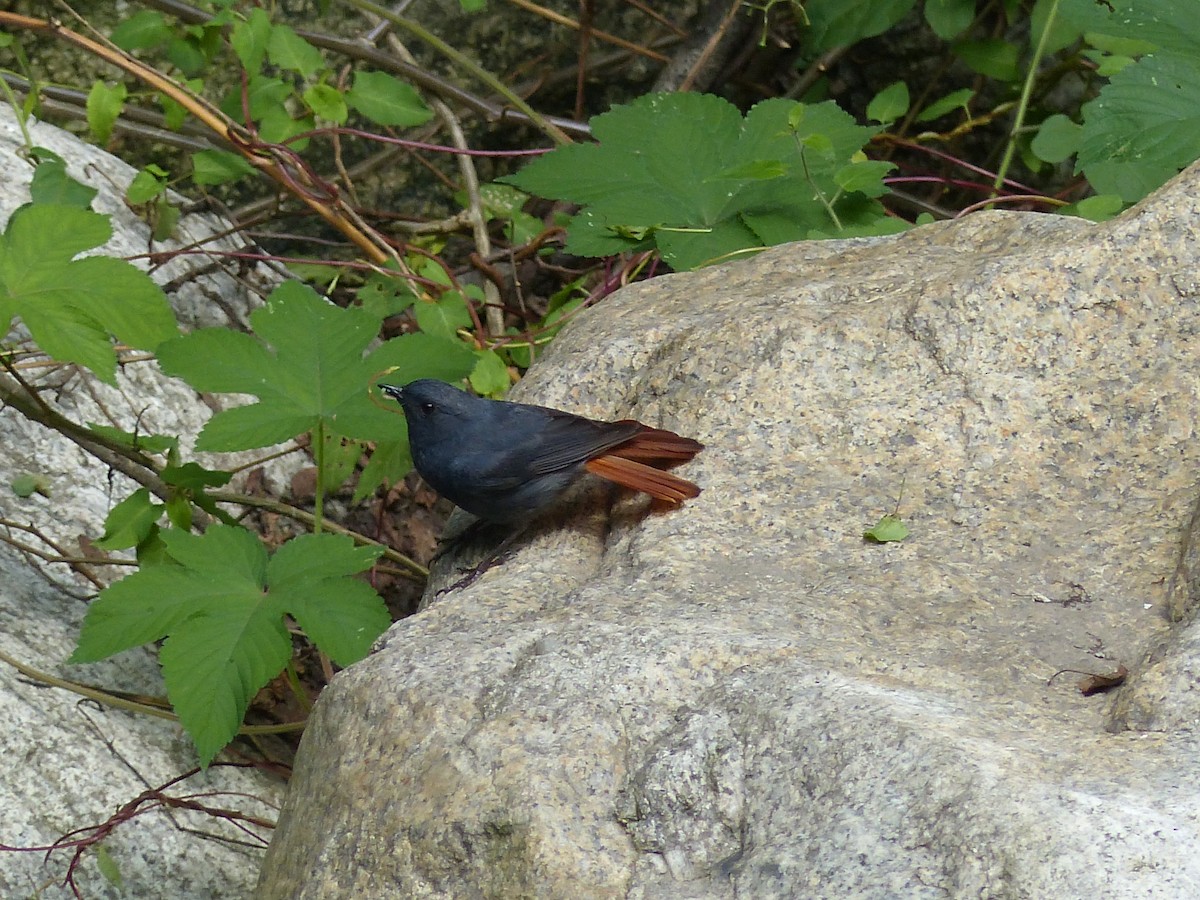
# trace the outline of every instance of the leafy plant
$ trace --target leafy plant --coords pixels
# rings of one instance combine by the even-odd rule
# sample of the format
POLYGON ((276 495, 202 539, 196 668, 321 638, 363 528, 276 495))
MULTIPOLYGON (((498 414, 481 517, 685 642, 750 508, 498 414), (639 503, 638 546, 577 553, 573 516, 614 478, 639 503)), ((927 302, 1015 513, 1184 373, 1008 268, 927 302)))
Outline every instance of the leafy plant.
POLYGON ((81 253, 102 246, 113 234, 107 217, 71 206, 29 204, 15 211, 0 239, 0 320, 7 334, 18 316, 42 349, 52 357, 84 365, 107 383, 115 383, 116 357, 111 340, 112 336, 136 348, 152 350, 179 330, 164 294, 145 273, 126 262, 101 255, 75 259, 81 253))
POLYGON ((363 657, 391 619, 381 599, 367 584, 352 577, 371 566, 380 553, 375 548, 355 547, 349 538, 331 535, 298 536, 269 556, 258 537, 237 526, 215 525, 199 536, 173 529, 162 533, 167 558, 159 564, 145 566, 103 591, 88 609, 78 646, 68 662, 85 664, 164 637, 160 660, 172 705, 196 746, 204 766, 233 738, 254 694, 290 662, 293 644, 285 626, 285 616, 293 616, 313 642, 343 667, 363 657))
POLYGON ((599 143, 560 147, 504 180, 530 192, 583 204, 586 208, 569 222, 567 250, 585 256, 604 256, 655 247, 675 269, 692 269, 745 250, 792 240, 893 232, 906 226, 888 218, 875 197, 885 193, 881 178, 892 165, 862 158, 861 147, 876 129, 859 126, 831 102, 809 106, 790 101, 770 100, 758 104, 743 118, 734 105, 715 96, 698 94, 654 94, 594 118, 591 128, 599 143))

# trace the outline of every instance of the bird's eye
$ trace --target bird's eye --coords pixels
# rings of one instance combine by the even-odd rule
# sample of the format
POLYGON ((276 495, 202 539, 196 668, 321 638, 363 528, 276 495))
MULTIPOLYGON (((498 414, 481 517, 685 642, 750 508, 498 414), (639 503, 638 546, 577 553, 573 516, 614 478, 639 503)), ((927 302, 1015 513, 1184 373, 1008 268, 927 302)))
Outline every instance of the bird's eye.
POLYGON ((421 408, 424 413, 429 414, 433 413, 436 408, 434 403, 430 402, 425 402, 421 404, 421 408))

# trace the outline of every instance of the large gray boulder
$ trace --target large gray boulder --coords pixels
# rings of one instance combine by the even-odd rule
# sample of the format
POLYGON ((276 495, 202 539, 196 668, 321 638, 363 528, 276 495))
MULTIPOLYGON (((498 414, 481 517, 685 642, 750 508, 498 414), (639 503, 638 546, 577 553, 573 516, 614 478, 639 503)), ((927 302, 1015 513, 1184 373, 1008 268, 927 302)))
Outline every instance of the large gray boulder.
POLYGON ((890 238, 775 247, 751 260, 629 287, 573 323, 522 386, 522 398, 598 417, 631 416, 702 439, 709 448, 682 472, 704 486, 704 495, 677 512, 650 516, 637 498, 596 505, 528 538, 515 558, 394 626, 373 656, 338 676, 319 701, 259 884, 263 898, 556 897, 1200 897, 1200 750, 1194 625, 1200 417, 1200 168, 1194 167, 1135 209, 1107 225, 1045 215, 987 212, 890 238), (895 509, 912 530, 901 544, 864 543, 862 530, 895 509), (1071 671, 1109 673, 1125 665, 1131 677, 1114 693, 1083 696, 1071 671))

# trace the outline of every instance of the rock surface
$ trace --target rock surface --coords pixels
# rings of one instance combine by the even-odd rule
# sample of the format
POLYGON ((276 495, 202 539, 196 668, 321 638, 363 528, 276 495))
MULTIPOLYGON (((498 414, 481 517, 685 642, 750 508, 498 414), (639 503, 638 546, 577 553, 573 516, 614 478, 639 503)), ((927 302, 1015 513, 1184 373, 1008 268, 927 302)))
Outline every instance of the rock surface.
MULTIPOLYGON (((93 704, 66 690, 48 689, 20 676, 6 661, 0 662, 0 742, 7 762, 0 769, 0 844, 21 847, 46 846, 73 829, 100 824, 148 788, 159 786, 196 765, 195 751, 175 725, 93 704)), ((69 555, 78 555, 80 537, 99 538, 107 511, 136 487, 66 439, 9 409, 0 408, 0 511, 5 537, 47 552, 50 546, 20 528, 30 525, 69 555), (20 498, 8 487, 16 476, 34 474, 47 480, 49 494, 20 498)), ((204 814, 179 812, 146 814, 117 828, 103 843, 125 885, 123 890, 107 882, 97 870, 95 852, 86 853, 76 879, 89 900, 112 897, 233 898, 249 894, 263 853, 238 829, 204 814), (216 837, 208 841, 183 827, 216 837)), ((61 665, 73 650, 86 607, 80 597, 96 588, 75 578, 66 566, 41 564, 0 543, 0 654, 48 674, 127 691, 162 696, 164 690, 154 654, 142 648, 94 666, 68 668, 61 665)), ((185 383, 163 377, 151 360, 121 366, 117 388, 101 384, 78 368, 34 360, 22 373, 56 409, 78 422, 98 422, 141 433, 166 433, 193 439, 212 411, 185 383)), ((251 288, 269 289, 276 277, 260 267, 247 267, 233 276, 203 253, 175 257, 152 274, 168 291, 180 319, 190 325, 239 324, 259 300, 251 288)), ((61 155, 72 177, 100 190, 92 208, 113 217, 114 237, 103 251, 116 256, 139 256, 152 250, 148 228, 121 199, 135 171, 120 160, 51 125, 30 122, 32 141, 61 155)), ((0 851, 0 897, 57 899, 75 896, 62 883, 72 856, 70 850, 46 853, 0 851)), ((242 770, 216 769, 166 792, 174 796, 197 791, 235 791, 239 796, 214 795, 208 802, 272 819, 283 790, 276 780, 242 770)), ((29 201, 31 168, 21 156, 22 135, 6 103, 0 106, 0 229, 17 207, 29 201)), ((230 239, 207 240, 229 226, 212 215, 188 215, 181 220, 177 241, 152 245, 157 252, 192 244, 216 253, 242 248, 230 239)), ((108 567, 94 568, 101 582, 124 573, 108 567)))
POLYGON ((1192 618, 1200 408, 1200 168, 1194 167, 1135 209, 1107 225, 1042 215, 990 212, 884 239, 782 246, 740 263, 638 284, 575 321, 523 385, 523 398, 599 417, 633 416, 702 439, 709 448, 683 471, 706 490, 682 510, 647 517, 639 500, 621 497, 528 538, 518 556, 393 627, 376 654, 340 675, 319 701, 259 885, 263 898, 422 897, 1200 897, 1200 752, 1192 618), (1070 670, 1106 674, 1123 664, 1132 675, 1115 694, 1082 695, 1070 670), (896 509, 912 531, 901 544, 866 544, 862 530, 896 509))

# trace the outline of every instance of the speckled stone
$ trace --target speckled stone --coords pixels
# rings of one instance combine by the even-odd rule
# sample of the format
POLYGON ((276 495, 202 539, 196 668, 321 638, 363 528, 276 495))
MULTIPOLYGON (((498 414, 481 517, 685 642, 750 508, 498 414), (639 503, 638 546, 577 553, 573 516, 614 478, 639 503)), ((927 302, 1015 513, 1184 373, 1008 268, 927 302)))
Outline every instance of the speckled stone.
MULTIPOLYGON (((0 742, 5 760, 0 772, 0 844, 25 847, 47 846, 73 830, 104 823, 118 808, 197 765, 195 750, 176 725, 83 701, 77 694, 36 684, 0 662, 0 742)), ((80 888, 90 900, 160 897, 223 900, 247 895, 257 875, 261 853, 241 830, 212 816, 177 809, 169 815, 145 815, 117 827, 103 844, 124 884, 120 889, 99 872, 94 851, 86 853, 77 872, 80 888)), ((82 537, 99 539, 110 507, 138 486, 82 451, 69 440, 5 407, 0 412, 0 518, 33 526, 71 555, 82 537), (25 473, 47 478, 49 495, 17 496, 8 485, 25 473)), ((0 651, 19 662, 56 675, 121 690, 158 695, 165 693, 155 654, 144 647, 94 665, 66 667, 87 608, 80 595, 95 591, 60 563, 38 568, 31 557, 7 545, 0 547, 0 651)), ((152 361, 139 361, 120 367, 116 387, 102 384, 73 365, 24 369, 42 400, 75 421, 115 425, 130 431, 194 436, 212 412, 188 386, 163 376, 152 361)), ((124 202, 124 192, 136 171, 117 158, 59 128, 31 120, 27 124, 33 144, 59 153, 72 176, 99 190, 92 208, 112 217, 114 235, 103 251, 116 256, 141 256, 151 249, 148 226, 124 202)), ((274 275, 265 267, 245 267, 233 278, 201 254, 183 255, 154 270, 159 284, 174 282, 170 296, 181 319, 196 327, 242 321, 259 300, 247 287, 273 285, 274 275)), ((53 852, 0 852, 0 897, 63 900, 76 896, 63 882, 71 862, 71 850, 53 852)), ((216 768, 166 793, 218 791, 214 803, 268 819, 282 794, 278 781, 258 772, 216 768)), ((0 105, 0 231, 13 211, 28 201, 32 169, 22 156, 26 138, 7 103, 0 105)), ((213 215, 184 215, 175 241, 152 245, 155 250, 203 247, 217 253, 239 248, 233 237, 208 238, 229 232, 230 224, 213 215)), ((45 550, 36 538, 12 529, 12 538, 45 550)), ((273 470, 280 473, 296 468, 294 461, 273 470)), ((99 570, 101 576, 120 577, 110 568, 99 570)))
POLYGON ((745 261, 630 287, 573 323, 521 387, 523 398, 600 417, 632 416, 700 438, 709 448, 683 471, 704 486, 703 496, 674 513, 646 516, 639 500, 624 498, 530 537, 517 557, 392 628, 377 653, 338 677, 319 702, 259 886, 263 898, 538 897, 718 898, 829 897, 1200 897, 1200 743, 1188 727, 1195 722, 1192 533, 1198 498, 1200 395, 1200 168, 1194 167, 1138 207, 1107 225, 1037 214, 983 213, 892 238, 782 246, 745 261), (1072 670, 1105 673, 1125 664, 1132 677, 1116 695, 1081 696, 1072 670), (912 530, 902 544, 865 544, 862 530, 895 509, 912 530))

